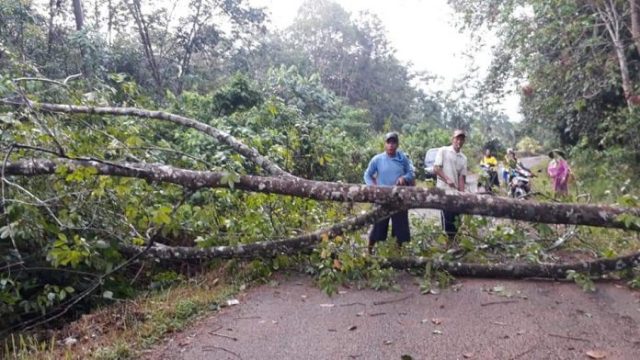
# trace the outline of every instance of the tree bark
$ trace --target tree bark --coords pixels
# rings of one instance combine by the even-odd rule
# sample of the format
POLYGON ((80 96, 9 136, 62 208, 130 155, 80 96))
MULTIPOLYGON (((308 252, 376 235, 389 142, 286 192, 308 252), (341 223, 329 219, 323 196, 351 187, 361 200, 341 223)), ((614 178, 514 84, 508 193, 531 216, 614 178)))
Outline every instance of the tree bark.
POLYGON ((235 246, 219 246, 207 248, 187 247, 172 247, 160 245, 155 246, 145 251, 146 247, 142 246, 124 245, 120 246, 120 251, 127 256, 133 256, 144 251, 146 256, 164 260, 188 260, 222 258, 245 258, 274 257, 280 254, 291 254, 312 248, 324 238, 331 239, 346 232, 353 231, 380 220, 389 217, 398 210, 393 208, 385 207, 378 207, 371 212, 351 218, 341 223, 335 224, 330 227, 318 230, 311 233, 288 239, 275 241, 267 241, 235 246))
POLYGON ((194 16, 193 22, 188 38, 187 42, 184 47, 185 51, 181 63, 181 72, 178 79, 178 84, 177 93, 180 94, 182 93, 184 84, 184 79, 189 73, 190 61, 192 56, 194 40, 199 29, 200 25, 199 23, 202 6, 202 0, 198 0, 196 4, 196 12, 194 16))
MULTIPOLYGON (((256 164, 272 175, 290 177, 294 177, 270 161, 267 157, 263 156, 256 150, 244 144, 231 135, 196 120, 181 116, 161 111, 152 111, 144 109, 132 108, 95 107, 31 102, 31 107, 35 110, 76 114, 74 113, 112 115, 119 116, 133 116, 161 120, 175 123, 179 125, 195 129, 211 136, 221 143, 224 143, 243 156, 256 164)), ((0 103, 12 105, 25 105, 21 103, 18 104, 0 100, 0 103)))
POLYGON ((571 270, 591 275, 597 275, 613 271, 619 271, 640 266, 640 251, 632 254, 610 259, 601 259, 589 261, 584 261, 570 264, 532 263, 508 264, 480 264, 440 261, 435 261, 431 259, 422 257, 414 257, 394 259, 389 259, 384 265, 399 269, 416 268, 423 268, 428 265, 434 270, 443 270, 455 276, 502 278, 527 278, 534 277, 560 279, 566 277, 567 271, 571 270))
POLYGON ((48 25, 47 48, 47 55, 51 55, 52 45, 53 47, 54 35, 54 20, 57 9, 56 1, 54 0, 50 0, 49 5, 49 16, 48 25))
POLYGON ((636 51, 640 56, 640 3, 636 0, 629 0, 629 4, 631 12, 631 30, 632 38, 635 45, 636 51))
POLYGON ((148 27, 141 9, 140 0, 125 0, 125 3, 129 9, 129 10, 135 21, 145 54, 146 57, 149 64, 156 87, 156 93, 161 96, 163 95, 163 83, 157 63, 152 44, 150 39, 148 27))
POLYGON ((73 8, 76 26, 76 30, 79 31, 83 29, 84 25, 84 14, 82 6, 81 0, 74 0, 72 1, 73 5, 73 8))
POLYGON ((459 213, 514 219, 541 223, 562 224, 573 224, 634 230, 640 230, 640 225, 636 220, 626 225, 622 215, 640 216, 640 208, 624 208, 601 205, 584 205, 560 203, 544 203, 457 192, 434 188, 406 187, 384 187, 315 181, 289 177, 263 177, 246 175, 238 177, 237 181, 230 183, 226 173, 188 170, 170 166, 139 163, 108 163, 95 161, 60 159, 55 160, 33 159, 7 163, 4 171, 4 175, 16 175, 29 176, 54 174, 57 167, 61 165, 72 171, 79 168, 92 167, 97 170, 96 175, 106 175, 139 178, 157 182, 171 183, 192 189, 209 188, 232 188, 256 192, 295 196, 324 201, 357 202, 377 203, 400 208, 434 208, 459 213))
POLYGON ((619 69, 622 81, 623 92, 629 109, 631 109, 633 104, 631 99, 633 95, 633 87, 629 73, 628 62, 626 58, 624 45, 622 41, 620 31, 624 27, 623 20, 620 16, 616 7, 616 3, 612 0, 604 0, 603 2, 595 1, 595 7, 598 14, 603 22, 608 33, 613 43, 614 48, 619 64, 619 69))

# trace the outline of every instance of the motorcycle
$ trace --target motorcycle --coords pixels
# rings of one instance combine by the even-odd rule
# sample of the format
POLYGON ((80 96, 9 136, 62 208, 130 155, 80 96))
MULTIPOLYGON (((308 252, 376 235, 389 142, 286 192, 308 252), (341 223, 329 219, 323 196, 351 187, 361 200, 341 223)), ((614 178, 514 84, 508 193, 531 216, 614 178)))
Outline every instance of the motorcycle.
POLYGON ((510 188, 509 195, 513 198, 519 199, 527 197, 531 192, 530 179, 535 175, 530 171, 523 168, 512 169, 512 171, 509 184, 510 188))
POLYGON ((483 172, 480 177, 478 184, 478 188, 483 188, 486 193, 493 194, 493 186, 499 187, 498 173, 493 167, 483 164, 482 163, 481 168, 483 172))

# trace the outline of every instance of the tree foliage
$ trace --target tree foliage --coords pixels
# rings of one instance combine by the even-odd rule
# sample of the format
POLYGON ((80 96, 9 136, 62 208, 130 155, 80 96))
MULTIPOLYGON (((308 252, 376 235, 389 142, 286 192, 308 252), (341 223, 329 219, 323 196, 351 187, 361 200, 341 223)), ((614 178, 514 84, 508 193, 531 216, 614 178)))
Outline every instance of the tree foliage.
POLYGON ((484 84, 486 91, 499 94, 505 91, 518 91, 521 95, 521 103, 529 133, 540 132, 535 128, 552 129, 561 145, 575 145, 583 140, 594 149, 624 143, 631 145, 631 150, 638 155, 639 148, 629 142, 638 135, 630 126, 638 122, 637 82, 640 78, 639 55, 635 40, 633 23, 637 18, 637 1, 556 1, 538 0, 480 1, 452 0, 448 2, 461 14, 463 25, 473 30, 488 26, 498 34, 499 44, 495 49, 491 71, 484 84), (517 79, 517 88, 508 88, 512 78, 517 79))

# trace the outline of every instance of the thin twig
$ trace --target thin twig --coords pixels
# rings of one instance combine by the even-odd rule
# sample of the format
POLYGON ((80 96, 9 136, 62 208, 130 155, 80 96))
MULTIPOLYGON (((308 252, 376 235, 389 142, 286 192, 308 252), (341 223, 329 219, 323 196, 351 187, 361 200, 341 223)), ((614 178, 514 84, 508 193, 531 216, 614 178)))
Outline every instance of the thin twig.
MULTIPOLYGON (((9 219, 9 217, 5 202, 6 202, 5 189, 5 181, 0 182, 1 192, 1 201, 0 205, 2 209, 3 214, 9 219)), ((0 177, 4 180, 5 178, 5 171, 6 165, 9 159, 10 155, 14 148, 13 143, 9 148, 3 160, 2 166, 0 170, 0 177)), ((19 262, 23 260, 20 252, 15 241, 15 236, 14 238, 13 232, 11 228, 9 228, 9 236, 19 262)), ((7 226, 11 227, 13 225, 9 224, 7 226)))
POLYGON ((519 358, 523 356, 532 351, 535 347, 536 346, 533 346, 531 347, 525 351, 518 354, 511 358, 510 359, 510 360, 514 360, 519 358))
POLYGON ((341 304, 338 306, 345 307, 357 305, 365 306, 366 308, 366 304, 359 302, 356 302, 352 303, 341 304))
POLYGON ((561 335, 557 334, 548 333, 549 336, 554 337, 566 339, 571 340, 587 342, 591 342, 591 341, 587 339, 574 337, 570 336, 561 335))
POLYGON ((14 187, 18 189, 28 195, 32 198, 44 208, 55 221, 62 230, 68 227, 62 223, 47 204, 29 191, 25 188, 17 184, 10 181, 4 177, 2 177, 2 182, 14 187))
POLYGON ((235 356, 240 359, 242 359, 242 357, 236 353, 223 347, 212 345, 202 346, 202 351, 206 351, 221 350, 231 354, 235 356))
POLYGON ((373 305, 381 305, 393 303, 403 301, 408 299, 414 296, 414 294, 411 294, 404 297, 396 299, 381 301, 379 301, 373 302, 373 305))
POLYGON ((230 339, 234 341, 238 341, 238 339, 234 337, 225 335, 224 334, 220 334, 215 332, 209 332, 210 335, 212 335, 225 338, 230 339))
POLYGON ((10 269, 17 266, 23 265, 24 263, 23 261, 19 261, 17 262, 16 262, 4 265, 1 268, 0 266, 0 271, 4 271, 8 269, 10 269))
POLYGON ((508 324, 503 322, 493 321, 491 321, 491 324, 502 326, 507 326, 508 324))
POLYGON ((385 312, 380 312, 378 313, 373 313, 369 314, 370 317, 374 317, 383 315, 387 315, 386 314, 385 312))
POLYGON ((145 263, 143 262, 140 267, 138 271, 137 271, 135 275, 130 282, 130 285, 133 285, 141 273, 144 268, 145 263))
POLYGON ((68 89, 68 85, 66 83, 57 81, 55 80, 44 78, 24 77, 20 77, 22 78, 16 78, 11 80, 15 83, 17 82, 28 81, 36 81, 50 83, 61 86, 68 89))
POLYGON ((519 301, 517 300, 506 300, 502 301, 496 301, 492 302, 482 303, 481 306, 486 306, 500 304, 515 303, 519 301))

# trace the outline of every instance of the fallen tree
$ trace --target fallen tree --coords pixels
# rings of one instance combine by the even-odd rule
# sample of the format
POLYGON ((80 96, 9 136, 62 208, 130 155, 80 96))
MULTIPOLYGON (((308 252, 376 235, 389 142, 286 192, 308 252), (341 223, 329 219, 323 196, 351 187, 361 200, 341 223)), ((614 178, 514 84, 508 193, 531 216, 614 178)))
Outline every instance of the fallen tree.
POLYGON ((445 271, 455 276, 494 278, 540 278, 565 279, 568 271, 574 271, 594 276, 614 271, 619 271, 640 266, 640 251, 632 254, 609 259, 600 259, 566 264, 546 263, 489 264, 481 264, 434 260, 429 258, 419 257, 410 257, 387 260, 384 265, 399 269, 420 268, 430 267, 434 270, 445 271))
MULTIPOLYGON (((132 108, 95 107, 25 102, 11 104, 15 106, 28 105, 33 111, 141 117, 171 122, 203 132, 228 145, 240 154, 262 167, 271 177, 243 175, 230 183, 226 173, 188 170, 165 165, 138 163, 110 162, 97 159, 68 158, 63 152, 53 159, 35 159, 4 162, 2 169, 3 176, 37 176, 54 174, 61 165, 68 171, 89 167, 96 169, 95 175, 102 175, 141 178, 150 181, 171 183, 190 189, 234 187, 241 190, 295 196, 327 201, 376 203, 383 206, 368 213, 313 233, 289 239, 228 247, 198 248, 156 246, 140 247, 123 244, 120 250, 129 255, 143 255, 166 259, 221 258, 273 256, 280 253, 291 253, 309 248, 324 238, 331 238, 346 231, 352 231, 389 216, 400 209, 417 208, 429 208, 447 210, 461 213, 514 219, 535 222, 558 224, 573 224, 635 230, 640 230, 637 222, 624 221, 623 215, 640 216, 640 209, 597 205, 587 205, 518 201, 510 199, 440 190, 411 187, 375 187, 353 184, 322 182, 298 178, 284 171, 254 149, 248 147, 228 134, 192 119, 163 112, 132 108)), ((490 265, 432 261, 426 258, 412 258, 389 260, 386 265, 399 268, 431 266, 438 269, 446 270, 455 275, 494 277, 557 277, 568 270, 584 271, 594 273, 617 270, 638 264, 638 253, 620 258, 575 264, 496 264, 490 265)))
POLYGON ((325 201, 352 202, 367 202, 405 208, 429 208, 445 210, 466 214, 479 215, 543 223, 584 225, 635 230, 640 230, 638 223, 625 223, 621 215, 640 216, 640 209, 615 207, 611 206, 557 203, 545 203, 449 191, 434 188, 408 187, 383 187, 315 181, 291 177, 265 177, 246 175, 239 177, 230 185, 225 172, 198 171, 176 168, 172 166, 136 163, 108 163, 95 161, 60 159, 53 160, 33 159, 9 163, 4 166, 4 175, 38 176, 54 174, 60 166, 71 171, 85 167, 97 169, 95 175, 105 175, 140 178, 150 181, 171 183, 191 189, 210 188, 234 188, 248 191, 296 196, 325 201))

